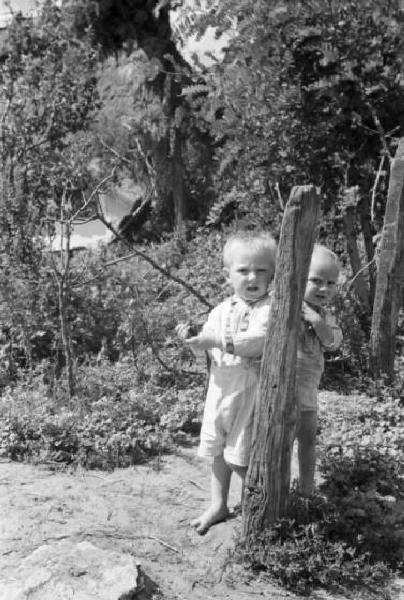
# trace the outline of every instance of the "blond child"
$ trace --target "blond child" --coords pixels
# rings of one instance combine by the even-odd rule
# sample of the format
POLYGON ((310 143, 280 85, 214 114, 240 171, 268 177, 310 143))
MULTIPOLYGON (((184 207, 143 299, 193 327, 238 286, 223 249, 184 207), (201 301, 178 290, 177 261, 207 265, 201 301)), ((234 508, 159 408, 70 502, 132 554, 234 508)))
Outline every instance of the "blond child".
POLYGON ((298 342, 296 378, 296 390, 299 409, 299 420, 297 430, 299 473, 299 484, 301 492, 305 495, 309 495, 313 493, 316 453, 317 411, 317 394, 321 376, 324 368, 324 351, 335 351, 342 342, 342 333, 333 316, 325 308, 335 295, 337 282, 339 275, 339 263, 336 255, 324 246, 315 244, 312 255, 302 309, 302 322, 298 342))
POLYGON ((275 271, 276 243, 268 233, 240 232, 228 238, 223 250, 223 261, 225 277, 233 290, 233 295, 221 303, 212 310, 200 334, 189 338, 189 323, 177 325, 177 333, 194 351, 207 350, 212 358, 198 454, 211 459, 211 499, 209 507, 190 524, 202 535, 214 524, 223 520, 228 516, 228 495, 232 471, 236 473, 244 480, 249 461, 253 414, 261 360, 268 321, 270 300, 268 290, 275 271))

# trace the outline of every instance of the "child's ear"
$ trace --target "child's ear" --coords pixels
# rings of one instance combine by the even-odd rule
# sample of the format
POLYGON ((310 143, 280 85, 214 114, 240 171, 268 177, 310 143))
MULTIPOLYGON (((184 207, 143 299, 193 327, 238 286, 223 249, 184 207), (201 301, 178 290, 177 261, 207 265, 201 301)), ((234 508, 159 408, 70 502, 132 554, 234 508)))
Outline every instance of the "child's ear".
POLYGON ((223 273, 227 283, 228 282, 229 282, 230 271, 229 270, 227 267, 223 267, 223 273))

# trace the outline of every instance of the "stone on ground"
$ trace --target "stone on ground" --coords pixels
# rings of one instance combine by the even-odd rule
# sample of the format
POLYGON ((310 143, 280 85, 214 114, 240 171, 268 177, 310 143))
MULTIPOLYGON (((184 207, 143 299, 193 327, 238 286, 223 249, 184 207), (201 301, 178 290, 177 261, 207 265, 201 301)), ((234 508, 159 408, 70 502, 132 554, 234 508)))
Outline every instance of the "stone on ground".
POLYGON ((0 577, 0 600, 66 600, 70 599, 91 600, 119 600, 121 596, 135 591, 140 585, 137 566, 134 559, 131 555, 103 550, 86 541, 75 543, 67 541, 63 541, 50 545, 42 545, 22 560, 18 567, 7 573, 6 578, 0 577))

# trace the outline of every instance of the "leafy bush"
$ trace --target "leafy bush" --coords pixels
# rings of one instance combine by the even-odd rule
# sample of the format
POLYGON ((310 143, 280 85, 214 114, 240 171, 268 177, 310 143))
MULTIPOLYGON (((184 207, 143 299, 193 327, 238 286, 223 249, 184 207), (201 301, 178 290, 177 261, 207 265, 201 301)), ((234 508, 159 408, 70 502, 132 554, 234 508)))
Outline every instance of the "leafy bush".
POLYGON ((253 570, 262 572, 297 593, 306 594, 319 587, 348 594, 353 590, 364 586, 375 597, 380 598, 382 586, 394 570, 404 571, 404 474, 404 416, 400 399, 388 396, 384 387, 384 400, 362 396, 343 397, 332 393, 322 395, 320 405, 320 434, 319 438, 321 483, 318 492, 310 498, 303 498, 293 486, 287 515, 248 542, 244 541, 238 545, 236 556, 253 570))
POLYGON ((386 388, 384 388, 384 394, 379 397, 373 397, 357 394, 346 396, 332 394, 323 396, 320 400, 320 448, 322 452, 327 452, 329 457, 336 455, 351 459, 358 453, 372 453, 377 452, 386 457, 392 457, 391 464, 396 463, 394 470, 398 472, 402 466, 404 458, 403 442, 404 436, 404 422, 403 401, 386 388))
POLYGON ((362 552, 369 552, 373 559, 382 561, 394 568, 402 568, 404 564, 404 517, 400 508, 404 497, 404 445, 404 417, 401 399, 389 397, 382 399, 357 396, 348 403, 336 403, 328 412, 333 424, 329 423, 322 433, 322 454, 319 468, 324 478, 320 488, 327 497, 332 499, 340 518, 328 528, 328 534, 332 537, 342 538, 362 552))
POLYGON ((248 566, 256 571, 266 571, 269 576, 294 592, 306 595, 316 588, 320 587, 336 591, 344 591, 362 586, 374 587, 383 582, 389 574, 389 569, 384 563, 371 560, 371 555, 358 551, 355 547, 340 539, 333 539, 328 536, 327 525, 339 518, 334 506, 320 496, 315 496, 310 500, 303 498, 294 489, 290 499, 290 505, 287 517, 279 521, 252 540, 248 547, 243 541, 238 548, 239 555, 248 566))
POLYGON ((348 293, 342 288, 334 299, 332 308, 336 319, 342 330, 343 336, 342 344, 336 353, 326 355, 325 370, 322 380, 322 387, 326 389, 332 389, 347 393, 357 388, 366 375, 368 367, 368 352, 369 330, 366 323, 366 315, 364 315, 360 306, 353 294, 348 293))
POLYGON ((198 431, 203 395, 203 383, 195 382, 190 387, 187 379, 172 381, 170 387, 159 386, 156 382, 157 377, 139 383, 133 364, 126 362, 112 364, 107 362, 100 365, 86 365, 81 367, 78 388, 79 395, 67 406, 62 390, 58 390, 59 396, 53 396, 39 375, 29 382, 25 381, 3 393, 0 404, 1 423, 0 428, 0 455, 7 456, 14 460, 30 460, 63 465, 82 465, 87 468, 109 469, 131 465, 172 449, 174 440, 180 440, 198 431))

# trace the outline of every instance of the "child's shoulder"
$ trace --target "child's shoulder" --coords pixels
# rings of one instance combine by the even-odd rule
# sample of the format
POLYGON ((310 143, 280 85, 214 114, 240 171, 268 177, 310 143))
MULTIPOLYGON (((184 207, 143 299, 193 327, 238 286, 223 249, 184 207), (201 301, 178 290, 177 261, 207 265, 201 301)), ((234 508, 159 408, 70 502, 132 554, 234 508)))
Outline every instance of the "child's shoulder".
POLYGON ((214 314, 222 312, 224 310, 228 309, 231 305, 233 301, 233 296, 229 296, 224 299, 216 305, 211 309, 210 314, 214 314))
POLYGON ((240 300, 234 294, 224 298, 221 302, 217 304, 217 307, 224 306, 228 306, 236 303, 240 300))

